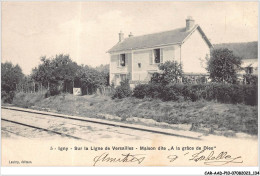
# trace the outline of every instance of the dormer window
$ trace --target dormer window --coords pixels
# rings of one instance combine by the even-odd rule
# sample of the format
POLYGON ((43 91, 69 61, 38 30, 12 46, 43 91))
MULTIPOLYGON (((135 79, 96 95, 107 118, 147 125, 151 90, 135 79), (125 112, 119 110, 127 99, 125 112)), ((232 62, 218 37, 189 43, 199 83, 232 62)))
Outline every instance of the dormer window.
POLYGON ((124 67, 126 64, 125 54, 120 54, 120 66, 124 67))

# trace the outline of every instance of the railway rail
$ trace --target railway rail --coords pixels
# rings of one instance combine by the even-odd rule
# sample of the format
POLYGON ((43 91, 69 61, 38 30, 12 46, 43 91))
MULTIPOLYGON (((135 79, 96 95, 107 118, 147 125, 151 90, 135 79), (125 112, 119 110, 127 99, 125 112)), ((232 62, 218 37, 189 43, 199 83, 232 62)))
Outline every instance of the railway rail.
POLYGON ((32 125, 27 124, 15 121, 10 120, 3 118, 0 119, 3 121, 4 121, 19 125, 20 125, 31 128, 37 129, 39 130, 48 132, 53 133, 58 135, 67 137, 75 139, 86 140, 75 136, 70 135, 56 131, 50 130, 45 128, 39 127, 32 125))
MULTIPOLYGON (((170 129, 163 129, 150 127, 141 125, 127 124, 120 122, 109 121, 101 119, 96 119, 84 117, 78 117, 53 113, 41 111, 32 110, 28 109, 13 107, 2 106, 1 108, 3 109, 7 109, 13 111, 17 111, 35 114, 45 115, 46 116, 53 117, 57 117, 63 119, 69 119, 75 121, 85 122, 98 124, 101 125, 117 127, 135 130, 152 133, 167 135, 178 137, 191 139, 196 140, 201 140, 199 137, 189 136, 174 133, 174 132, 170 131, 170 129)), ((10 122, 18 125, 22 125, 28 127, 33 128, 44 131, 56 134, 61 136, 65 136, 71 138, 83 140, 85 139, 81 138, 71 135, 52 130, 38 126, 33 125, 25 123, 22 123, 15 120, 12 120, 6 119, 2 117, 1 120, 10 122)))

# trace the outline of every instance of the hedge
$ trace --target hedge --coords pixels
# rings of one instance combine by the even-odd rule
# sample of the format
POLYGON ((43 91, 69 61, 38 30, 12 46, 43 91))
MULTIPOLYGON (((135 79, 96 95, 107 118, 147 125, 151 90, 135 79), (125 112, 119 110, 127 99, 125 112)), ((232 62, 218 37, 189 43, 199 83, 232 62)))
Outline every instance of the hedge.
POLYGON ((222 103, 233 103, 231 104, 243 103, 249 105, 257 105, 257 85, 248 85, 226 84, 217 83, 199 84, 176 84, 168 85, 154 84, 150 83, 148 84, 141 84, 136 86, 133 91, 133 96, 137 98, 144 98, 144 97, 161 99, 165 101, 176 101, 182 98, 186 100, 196 101, 202 99, 210 101, 215 100, 222 103))

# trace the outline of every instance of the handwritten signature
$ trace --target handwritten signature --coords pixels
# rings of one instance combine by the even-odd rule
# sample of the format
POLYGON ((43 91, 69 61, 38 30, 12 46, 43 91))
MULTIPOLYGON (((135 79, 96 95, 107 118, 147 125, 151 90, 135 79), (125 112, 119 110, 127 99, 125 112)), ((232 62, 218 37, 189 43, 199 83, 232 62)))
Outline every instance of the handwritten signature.
POLYGON ((104 153, 100 155, 95 157, 94 159, 94 163, 93 166, 95 166, 99 163, 101 162, 118 163, 134 162, 138 162, 136 163, 140 164, 144 161, 145 157, 144 155, 146 154, 131 154, 129 153, 125 154, 121 154, 121 157, 112 157, 108 154, 110 153, 104 153))
POLYGON ((212 150, 209 154, 205 154, 205 150, 201 150, 200 152, 193 154, 191 159, 189 160, 192 160, 196 162, 203 161, 205 165, 218 166, 225 165, 229 163, 243 163, 242 157, 241 156, 233 157, 226 152, 223 151, 218 154, 215 154, 214 150, 213 152, 212 150))
MULTIPOLYGON (((206 150, 201 150, 200 152, 193 154, 192 154, 191 158, 189 158, 190 161, 199 162, 204 162, 205 165, 216 166, 221 166, 225 165, 229 163, 243 163, 242 157, 241 156, 233 157, 229 154, 228 153, 223 151, 217 154, 216 155, 214 151, 212 151, 209 153, 206 152, 206 150)), ((178 159, 179 157, 176 155, 171 155, 167 156, 167 160, 168 158, 170 162, 172 162, 178 159)), ((187 155, 189 153, 187 153, 183 155, 187 155)))

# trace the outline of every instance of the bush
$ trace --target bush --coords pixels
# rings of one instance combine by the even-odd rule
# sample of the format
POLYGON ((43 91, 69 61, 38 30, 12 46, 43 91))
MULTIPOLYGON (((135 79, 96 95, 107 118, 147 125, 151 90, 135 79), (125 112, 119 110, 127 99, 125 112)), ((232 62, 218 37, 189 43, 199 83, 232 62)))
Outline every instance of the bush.
POLYGON ((200 84, 171 84, 167 85, 159 84, 153 84, 145 84, 137 85, 133 91, 133 96, 137 98, 146 98, 144 97, 153 98, 158 98, 164 101, 177 101, 182 97, 186 100, 197 101, 203 99, 210 101, 215 100, 222 103, 233 103, 231 104, 243 103, 247 105, 257 105, 257 85, 247 85, 225 84, 220 83, 200 84))
POLYGON ((2 91, 1 94, 1 98, 3 103, 12 103, 15 93, 14 91, 10 91, 7 93, 6 91, 2 91))
POLYGON ((112 99, 118 98, 120 99, 131 96, 132 94, 132 92, 129 84, 129 80, 124 80, 126 81, 122 81, 120 84, 122 85, 116 87, 114 92, 112 96, 112 99))
POLYGON ((248 105, 257 105, 258 103, 258 92, 257 85, 245 85, 244 88, 243 92, 244 98, 244 103, 248 105))
POLYGON ((137 85, 133 91, 133 96, 137 98, 150 98, 161 99, 165 101, 167 101, 172 100, 174 96, 174 92, 170 91, 169 87, 168 86, 164 86, 164 84, 158 83, 152 84, 154 83, 150 83, 148 84, 143 84, 137 85))
POLYGON ((178 101, 183 94, 182 90, 183 92, 184 85, 182 84, 174 84, 172 85, 168 85, 163 88, 162 95, 160 96, 162 100, 167 101, 178 101))
POLYGON ((158 67, 161 72, 162 73, 157 73, 157 72, 152 75, 151 80, 150 82, 153 83, 161 84, 165 85, 173 83, 176 83, 180 81, 183 76, 182 64, 180 64, 176 61, 166 61, 165 63, 161 64, 158 65, 158 67))
POLYGON ((142 98, 140 99, 147 97, 149 90, 149 86, 150 88, 149 84, 139 84, 134 88, 133 92, 133 96, 137 98, 142 98))
POLYGON ((250 84, 257 85, 258 81, 258 76, 250 74, 245 74, 247 75, 243 75, 243 77, 246 82, 246 84, 250 84))
POLYGON ((54 96, 60 94, 61 92, 61 90, 60 90, 58 85, 56 84, 50 84, 50 88, 49 92, 50 96, 54 96))

